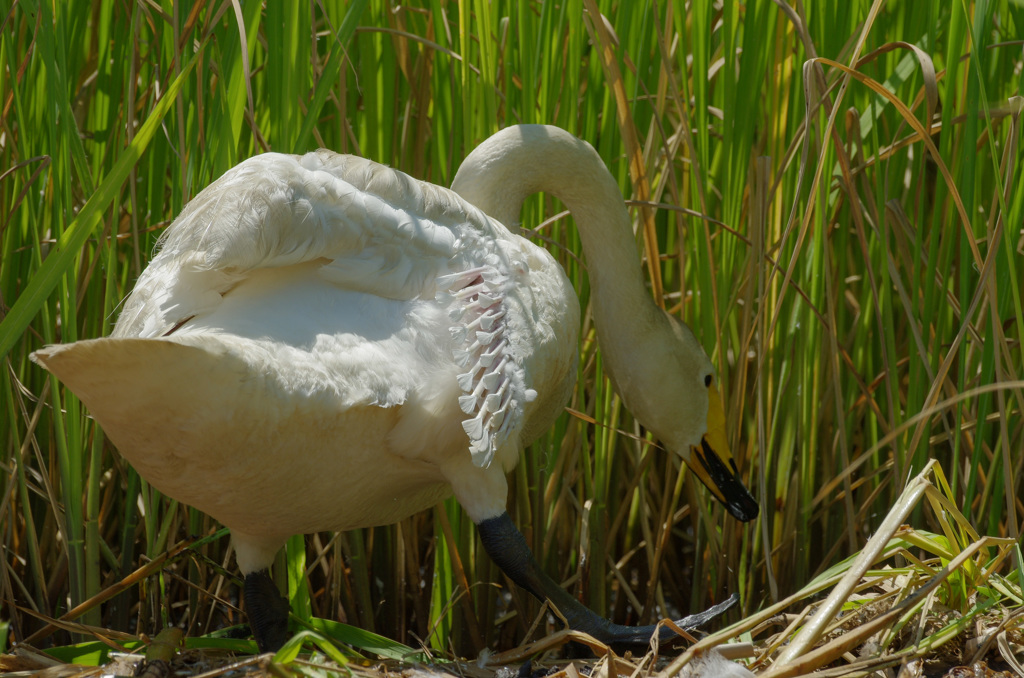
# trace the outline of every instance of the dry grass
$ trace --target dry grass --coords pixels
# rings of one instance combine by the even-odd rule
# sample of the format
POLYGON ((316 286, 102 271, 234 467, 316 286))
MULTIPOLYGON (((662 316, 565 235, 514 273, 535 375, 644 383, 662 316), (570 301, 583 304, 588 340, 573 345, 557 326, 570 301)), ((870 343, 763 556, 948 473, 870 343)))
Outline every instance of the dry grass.
MULTIPOLYGON (((321 146, 362 155, 447 185, 462 157, 487 134, 514 122, 559 123, 596 146, 633 205, 638 245, 655 299, 690 322, 720 369, 734 453, 764 512, 747 528, 723 516, 622 408, 605 378, 587 307, 589 290, 575 231, 551 199, 537 197, 524 210, 524 221, 560 259, 581 295, 585 310, 578 386, 563 418, 525 454, 512 477, 510 510, 546 569, 599 612, 629 624, 689 612, 738 591, 743 601, 730 623, 787 602, 793 615, 811 582, 862 550, 929 459, 937 460, 949 479, 940 492, 978 534, 1015 541, 1020 535, 1024 436, 1021 332, 1024 327, 1024 191, 1020 191, 1021 9, 1014 3, 724 3, 500 2, 344 3, 94 2, 0 5, 0 257, 0 437, 3 617, 11 641, 22 641, 83 603, 77 622, 135 635, 178 624, 194 640, 241 621, 229 542, 208 518, 155 492, 122 461, 77 401, 26 359, 41 344, 105 335, 160 232, 192 195, 244 157, 269 149, 298 152, 321 146), (202 535, 201 543, 96 605, 87 605, 189 535, 202 535)), ((301 620, 338 619, 444 656, 474 656, 484 647, 509 648, 552 631, 536 603, 517 593, 494 595, 502 579, 476 544, 474 529, 457 505, 450 503, 391 527, 294 539, 276 569, 288 572, 301 620)), ((992 615, 981 603, 1020 604, 1020 548, 993 541, 942 583, 966 627, 992 615)), ((938 534, 939 554, 914 541, 887 562, 896 569, 920 563, 922 583, 982 537, 950 547, 941 512, 918 506, 903 518, 917 535, 938 534)), ((913 634, 917 648, 948 638, 941 630, 913 634)), ((66 628, 44 642, 66 646, 84 636, 66 628)))

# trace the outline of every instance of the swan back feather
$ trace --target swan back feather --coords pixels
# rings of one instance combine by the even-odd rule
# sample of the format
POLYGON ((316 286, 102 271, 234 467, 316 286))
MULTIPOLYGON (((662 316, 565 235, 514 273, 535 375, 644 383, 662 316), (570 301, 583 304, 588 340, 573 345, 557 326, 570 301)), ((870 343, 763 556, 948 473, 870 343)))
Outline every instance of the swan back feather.
MULTIPOLYGON (((548 401, 567 396, 574 367, 578 307, 565 276, 546 251, 512 235, 505 227, 451 191, 359 157, 321 150, 301 156, 267 153, 240 163, 198 194, 162 236, 156 256, 140 278, 113 331, 112 337, 172 338, 210 329, 204 318, 223 318, 226 297, 241 285, 271 278, 265 287, 280 286, 280 278, 307 265, 318 280, 342 290, 398 301, 432 301, 443 308, 450 322, 442 347, 455 368, 464 427, 474 464, 486 468, 497 456, 505 469, 514 465, 521 447, 549 427, 551 417, 544 408, 528 407, 536 397, 538 384, 527 384, 527 364, 538 360, 548 363, 528 369, 535 375, 560 375, 554 387, 540 383, 548 401), (566 340, 569 333, 572 349, 547 358, 550 348, 566 340), (561 308, 554 314, 537 306, 549 303, 554 294, 561 308), (536 422, 530 419, 535 412, 545 413, 536 422)), ((362 398, 377 406, 396 406, 406 402, 416 384, 381 373, 382 386, 361 396, 350 390, 361 381, 347 378, 350 400, 362 398)), ((281 332, 292 329, 283 322, 281 332)))

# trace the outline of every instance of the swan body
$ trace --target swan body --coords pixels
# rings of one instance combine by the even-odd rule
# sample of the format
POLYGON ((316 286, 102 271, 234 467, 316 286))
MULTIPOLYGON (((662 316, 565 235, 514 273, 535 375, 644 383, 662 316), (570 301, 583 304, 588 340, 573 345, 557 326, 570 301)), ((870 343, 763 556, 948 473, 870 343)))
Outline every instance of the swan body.
POLYGON ((482 493, 474 486, 504 485, 504 473, 516 463, 522 444, 549 427, 569 393, 576 361, 578 305, 565 275, 546 251, 516 236, 453 193, 360 158, 321 151, 303 156, 261 155, 240 164, 198 195, 168 230, 157 255, 138 281, 110 338, 45 349, 36 357, 78 394, 125 457, 156 489, 210 514, 232 529, 243 573, 268 567, 281 544, 292 534, 389 524, 436 504, 459 485, 467 485, 463 506, 474 520, 500 514, 505 508, 504 492, 482 493))
MULTIPOLYGON (((480 526, 498 526, 508 498, 505 477, 525 447, 551 425, 572 391, 577 360, 579 305, 563 271, 548 252, 505 228, 516 221, 523 198, 539 189, 551 190, 569 206, 581 230, 593 288, 595 320, 610 372, 628 407, 670 448, 688 456, 724 445, 724 426, 707 421, 721 411, 710 362, 688 328, 656 307, 645 292, 631 230, 618 188, 591 147, 556 127, 509 128, 484 143, 463 164, 450 191, 369 161, 322 150, 301 156, 266 153, 239 164, 197 195, 163 235, 158 253, 141 276, 110 337, 43 348, 32 356, 82 399, 118 449, 155 488, 209 514, 231 528, 239 567, 245 575, 265 570, 284 541, 292 534, 390 524, 424 509, 453 492, 472 519, 480 526), (583 231, 608 222, 599 235, 583 231)), ((493 555, 514 541, 514 528, 501 523, 487 549, 493 555)), ((531 584, 537 596, 560 596, 544 582, 531 584)), ((708 485, 723 499, 720 481, 714 476, 708 485)), ((748 495, 730 500, 757 509, 748 495)))

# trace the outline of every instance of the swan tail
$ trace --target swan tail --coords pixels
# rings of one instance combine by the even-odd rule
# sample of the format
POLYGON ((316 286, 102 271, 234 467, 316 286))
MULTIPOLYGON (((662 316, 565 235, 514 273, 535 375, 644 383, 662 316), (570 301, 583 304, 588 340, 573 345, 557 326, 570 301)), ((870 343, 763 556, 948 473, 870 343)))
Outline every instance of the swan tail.
POLYGON ((181 422, 203 416, 210 411, 208 406, 234 400, 242 387, 244 365, 217 345, 203 346, 188 345, 166 340, 130 338, 102 338, 46 347, 31 354, 32 360, 53 374, 81 400, 119 448, 133 447, 141 441, 131 440, 143 431, 156 432, 165 430, 169 421, 181 422))

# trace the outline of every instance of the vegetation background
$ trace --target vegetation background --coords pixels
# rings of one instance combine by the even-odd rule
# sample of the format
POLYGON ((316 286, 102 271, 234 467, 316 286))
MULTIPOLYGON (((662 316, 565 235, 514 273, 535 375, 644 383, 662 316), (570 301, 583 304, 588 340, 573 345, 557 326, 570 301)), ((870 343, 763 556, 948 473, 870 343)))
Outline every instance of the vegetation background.
MULTIPOLYGON (((585 312, 578 385, 558 425, 526 452, 513 477, 510 511, 548 571, 599 612, 630 624, 695 611, 738 591, 745 614, 779 599, 862 546, 906 483, 931 458, 940 460, 957 503, 981 533, 1018 538, 1022 515, 1024 211, 1020 125, 1024 7, 1008 0, 767 2, 564 0, 560 2, 311 0, 307 2, 0 0, 0 512, 2 621, 14 642, 114 584, 189 535, 217 535, 77 618, 84 623, 132 633, 183 624, 193 636, 242 620, 228 539, 209 518, 158 494, 124 463, 74 397, 27 358, 41 345, 106 335, 165 226, 197 192, 243 158, 269 150, 300 153, 321 147, 364 156, 445 186, 471 148, 502 127, 520 122, 559 124, 595 145, 628 198, 652 295, 692 325, 719 369, 734 454, 763 511, 752 525, 736 524, 631 420, 606 381, 589 313, 585 312)), ((457 505, 451 502, 395 526, 293 539, 282 560, 298 615, 340 619, 398 640, 473 656, 483 646, 510 647, 528 633, 539 607, 517 590, 502 596, 491 583, 505 586, 457 505)), ((553 199, 537 197, 526 206, 522 223, 561 260, 588 309, 586 269, 572 222, 553 199)), ((913 522, 927 530, 931 516, 920 510, 913 522)), ((1019 559, 1003 572, 1020 582, 1019 559)), ((39 643, 69 643, 65 631, 39 643)))

